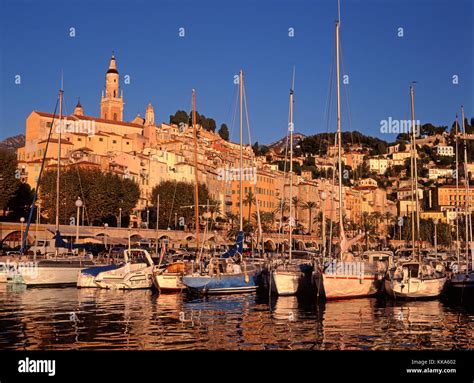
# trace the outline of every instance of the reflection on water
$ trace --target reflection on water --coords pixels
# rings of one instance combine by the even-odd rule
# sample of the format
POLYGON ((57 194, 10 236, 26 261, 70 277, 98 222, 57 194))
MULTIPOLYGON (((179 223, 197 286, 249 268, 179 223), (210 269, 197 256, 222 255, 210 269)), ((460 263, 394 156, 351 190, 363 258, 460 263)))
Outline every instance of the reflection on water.
POLYGON ((474 311, 471 307, 450 307, 439 301, 394 302, 374 299, 360 299, 322 303, 317 303, 292 297, 267 297, 253 294, 202 298, 176 294, 159 295, 151 291, 122 291, 66 288, 58 289, 13 289, 0 284, 0 349, 7 349, 200 349, 241 349, 250 350, 273 349, 314 349, 318 350, 379 349, 473 349, 474 311))

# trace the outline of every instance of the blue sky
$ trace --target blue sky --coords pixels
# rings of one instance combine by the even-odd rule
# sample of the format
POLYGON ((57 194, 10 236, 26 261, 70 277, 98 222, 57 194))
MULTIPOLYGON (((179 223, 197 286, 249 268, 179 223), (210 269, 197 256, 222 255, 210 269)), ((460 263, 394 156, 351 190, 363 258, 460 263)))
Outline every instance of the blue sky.
MULTIPOLYGON (((243 67, 253 141, 269 143, 281 138, 287 130, 288 98, 292 67, 296 65, 295 106, 295 131, 309 134, 335 130, 335 110, 331 110, 329 123, 326 117, 329 81, 334 52, 334 23, 337 17, 337 0, 228 1, 200 0, 154 1, 150 0, 64 1, 0 0, 0 139, 24 132, 25 119, 32 110, 53 112, 62 70, 64 74, 66 112, 70 114, 79 97, 87 115, 98 116, 101 92, 111 52, 115 51, 120 76, 128 74, 131 80, 129 85, 121 84, 125 100, 124 120, 132 120, 138 111, 143 115, 149 101, 154 105, 158 121, 166 121, 178 109, 191 110, 191 88, 196 88, 198 111, 230 126, 236 87, 232 78, 243 67), (185 38, 178 36, 179 27, 185 28, 185 38), (16 74, 21 75, 21 85, 14 84, 16 74), (74 27, 77 35, 71 39, 68 31, 74 27), (294 28, 295 37, 288 37, 288 28, 294 28)), ((442 125, 451 124, 462 103, 468 117, 474 116, 473 76, 474 14, 472 0, 342 0, 341 40, 344 72, 349 75, 349 83, 342 95, 342 130, 356 130, 391 141, 395 136, 380 133, 380 121, 386 119, 410 119, 408 85, 416 79, 416 118, 422 121, 442 125), (459 75, 459 85, 452 84, 452 75, 459 75), (397 35, 400 26, 404 32, 404 38, 397 35)), ((237 141, 237 124, 231 137, 237 141)))

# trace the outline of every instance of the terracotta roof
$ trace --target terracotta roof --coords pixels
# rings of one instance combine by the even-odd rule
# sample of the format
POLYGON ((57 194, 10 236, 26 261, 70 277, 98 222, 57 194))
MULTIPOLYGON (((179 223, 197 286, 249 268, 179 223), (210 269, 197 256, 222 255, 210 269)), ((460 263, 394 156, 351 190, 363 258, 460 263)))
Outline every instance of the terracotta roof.
MULTIPOLYGON (((93 121, 115 125, 119 125, 133 127, 142 129, 143 127, 141 125, 128 122, 102 119, 90 116, 82 116, 74 115, 72 116, 63 116, 66 117, 73 117, 80 120, 86 120, 93 121)), ((58 115, 55 115, 48 113, 34 110, 33 112, 38 114, 43 117, 58 118, 58 115)))
MULTIPOLYGON (((64 139, 61 139, 61 144, 67 144, 72 145, 74 144, 69 141, 64 139)), ((52 138, 51 140, 50 138, 50 143, 58 143, 58 139, 54 138, 52 138)), ((38 142, 39 143, 45 143, 49 140, 45 139, 38 142)))

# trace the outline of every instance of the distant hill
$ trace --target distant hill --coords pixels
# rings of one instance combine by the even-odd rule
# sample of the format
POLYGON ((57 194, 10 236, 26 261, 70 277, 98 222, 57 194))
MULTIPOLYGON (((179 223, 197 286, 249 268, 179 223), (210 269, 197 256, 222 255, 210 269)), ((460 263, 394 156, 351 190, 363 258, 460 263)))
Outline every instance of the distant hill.
MULTIPOLYGON (((287 136, 284 136, 279 140, 268 145, 268 147, 278 153, 285 149, 286 142, 287 140, 287 136)), ((293 136, 293 144, 296 145, 302 140, 307 137, 303 134, 299 133, 294 133, 293 136)))
POLYGON ((16 149, 25 145, 25 135, 21 134, 15 136, 9 137, 0 142, 0 149, 12 150, 16 150, 16 149))

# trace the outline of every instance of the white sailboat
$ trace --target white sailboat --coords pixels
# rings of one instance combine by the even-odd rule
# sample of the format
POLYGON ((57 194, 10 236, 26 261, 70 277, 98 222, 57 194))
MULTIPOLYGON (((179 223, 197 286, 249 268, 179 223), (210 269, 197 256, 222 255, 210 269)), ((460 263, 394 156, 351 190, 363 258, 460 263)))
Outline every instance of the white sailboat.
POLYGON ((364 297, 372 296, 378 293, 381 286, 381 280, 387 269, 382 269, 368 259, 357 257, 348 252, 353 244, 362 238, 363 234, 359 234, 354 238, 350 239, 346 237, 343 222, 344 198, 342 180, 342 154, 341 131, 340 85, 340 35, 339 37, 340 24, 339 19, 336 23, 336 74, 337 96, 337 123, 338 169, 339 213, 339 259, 335 259, 331 262, 324 265, 323 270, 320 270, 315 273, 315 281, 318 291, 318 295, 327 299, 342 299, 364 297))
POLYGON ((143 249, 128 249, 124 251, 124 256, 127 262, 120 267, 100 272, 94 277, 94 282, 99 288, 108 289, 121 289, 125 290, 140 289, 150 289, 153 285, 153 276, 154 264, 149 252, 143 249))
MULTIPOLYGON (((455 296, 463 298, 468 294, 472 296, 474 293, 474 258, 471 247, 472 245, 472 225, 471 220, 466 217, 471 217, 471 210, 470 205, 471 201, 470 196, 470 189, 468 177, 467 162, 468 164, 467 154, 466 135, 464 111, 463 105, 461 107, 461 114, 464 138, 464 165, 466 201, 465 208, 466 225, 465 226, 466 245, 465 252, 465 264, 461 265, 459 251, 458 252, 458 260, 457 265, 458 271, 453 275, 449 281, 449 288, 450 292, 455 294, 455 296), (471 252, 471 264, 469 264, 469 255, 471 252)), ((456 131, 456 155, 457 153, 457 142, 458 136, 456 131)), ((456 129, 458 127, 456 115, 456 129)))
POLYGON ((414 95, 414 91, 413 86, 410 86, 410 92, 412 116, 411 139, 412 186, 412 198, 415 204, 416 218, 416 230, 415 227, 415 219, 412 219, 412 259, 407 261, 399 261, 399 264, 388 272, 384 282, 384 287, 386 292, 390 297, 395 298, 413 299, 422 298, 434 298, 440 296, 445 286, 447 278, 443 265, 424 262, 419 248, 420 238, 419 212, 418 201, 418 180, 416 159, 417 155, 415 128, 414 95))
POLYGON ((293 245, 293 239, 292 234, 294 228, 293 207, 293 136, 294 128, 293 117, 294 95, 294 72, 292 87, 290 91, 289 106, 289 122, 288 126, 290 142, 289 197, 289 248, 288 259, 278 260, 276 265, 271 268, 271 290, 278 295, 293 295, 311 288, 311 278, 313 270, 313 265, 311 261, 307 259, 293 259, 292 249, 293 245))
MULTIPOLYGON (((59 204, 61 153, 61 145, 63 94, 64 92, 61 86, 59 93, 59 127, 57 139, 58 143, 57 171, 56 180, 56 230, 55 241, 56 253, 53 258, 41 260, 36 263, 36 256, 33 262, 29 263, 26 267, 17 267, 15 274, 9 277, 8 283, 19 283, 30 287, 35 286, 41 286, 76 285, 78 273, 83 269, 94 264, 91 260, 77 256, 71 257, 59 257, 59 247, 73 247, 73 244, 68 244, 62 240, 59 230, 59 204)), ((30 210, 29 216, 21 249, 22 254, 26 246, 26 241, 39 188, 52 130, 55 124, 53 118, 41 168, 37 183, 33 200, 30 210)))

